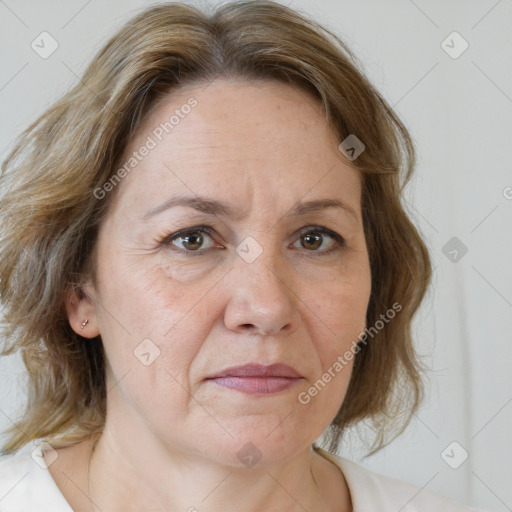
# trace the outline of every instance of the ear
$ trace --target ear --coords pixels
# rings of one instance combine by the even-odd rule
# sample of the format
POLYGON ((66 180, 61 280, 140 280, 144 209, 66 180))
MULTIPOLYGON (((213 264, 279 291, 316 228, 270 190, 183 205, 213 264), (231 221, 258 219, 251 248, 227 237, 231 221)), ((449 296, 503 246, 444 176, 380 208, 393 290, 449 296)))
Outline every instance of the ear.
POLYGON ((93 297, 92 290, 88 291, 89 286, 76 286, 70 291, 66 297, 65 303, 68 319, 74 332, 86 338, 94 338, 100 334, 98 323, 96 302, 93 297))

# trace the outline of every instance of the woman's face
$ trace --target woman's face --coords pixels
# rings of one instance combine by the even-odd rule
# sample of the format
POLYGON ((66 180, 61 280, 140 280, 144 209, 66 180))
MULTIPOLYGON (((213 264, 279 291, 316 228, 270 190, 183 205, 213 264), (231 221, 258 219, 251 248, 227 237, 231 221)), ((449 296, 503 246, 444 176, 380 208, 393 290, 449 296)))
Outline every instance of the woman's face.
POLYGON ((325 122, 321 106, 308 95, 288 85, 271 81, 258 83, 218 80, 173 92, 153 110, 130 143, 121 165, 127 164, 113 193, 113 203, 101 226, 96 251, 97 287, 89 286, 89 294, 95 298, 88 333, 97 328, 102 337, 108 366, 108 421, 142 441, 148 435, 177 452, 200 455, 223 463, 241 465, 251 457, 263 464, 286 459, 311 444, 331 422, 343 402, 353 363, 342 356, 352 349, 364 327, 371 281, 360 206, 361 185, 358 172, 347 164, 337 147, 338 142, 325 122), (273 377, 265 376, 260 368, 224 371, 241 365, 272 365, 278 363, 294 368, 295 378, 278 367, 273 377), (331 206, 317 204, 328 200, 331 206))

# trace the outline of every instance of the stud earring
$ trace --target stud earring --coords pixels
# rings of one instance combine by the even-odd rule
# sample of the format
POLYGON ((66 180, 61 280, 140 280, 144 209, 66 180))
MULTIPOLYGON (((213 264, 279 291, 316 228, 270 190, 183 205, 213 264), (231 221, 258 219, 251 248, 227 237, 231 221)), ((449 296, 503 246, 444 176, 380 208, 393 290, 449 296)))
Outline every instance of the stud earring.
POLYGON ((86 326, 89 321, 87 318, 81 325, 82 330, 85 326, 86 326))

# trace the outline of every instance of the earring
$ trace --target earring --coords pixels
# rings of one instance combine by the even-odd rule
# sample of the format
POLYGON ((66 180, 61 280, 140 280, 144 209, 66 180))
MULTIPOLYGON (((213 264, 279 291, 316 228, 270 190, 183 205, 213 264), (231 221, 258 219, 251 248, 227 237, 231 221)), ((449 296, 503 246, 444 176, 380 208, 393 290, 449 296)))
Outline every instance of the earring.
POLYGON ((81 327, 82 329, 86 326, 89 321, 87 318, 83 323, 82 321, 81 327))

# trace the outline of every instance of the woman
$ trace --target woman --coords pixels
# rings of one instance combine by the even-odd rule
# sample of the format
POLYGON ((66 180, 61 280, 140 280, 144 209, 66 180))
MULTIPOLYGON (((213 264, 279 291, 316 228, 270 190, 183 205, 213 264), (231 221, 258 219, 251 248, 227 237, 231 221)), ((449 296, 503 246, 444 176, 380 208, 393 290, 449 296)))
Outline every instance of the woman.
POLYGON ((345 428, 366 419, 376 425, 375 452, 401 432, 418 407, 422 396, 420 368, 411 343, 410 324, 429 284, 430 262, 424 243, 401 207, 400 190, 413 171, 414 151, 406 129, 356 66, 348 49, 332 34, 288 8, 268 1, 229 3, 210 15, 177 2, 148 9, 125 25, 98 54, 80 82, 23 134, 2 168, 1 293, 5 314, 5 354, 20 350, 29 373, 30 399, 24 416, 11 430, 3 452, 15 455, 0 464, 0 510, 105 511, 123 510, 264 511, 471 510, 452 500, 370 472, 334 454, 345 428), (14 453, 32 441, 37 445, 30 456, 14 453), (323 432, 329 441, 328 451, 314 444, 323 432))

